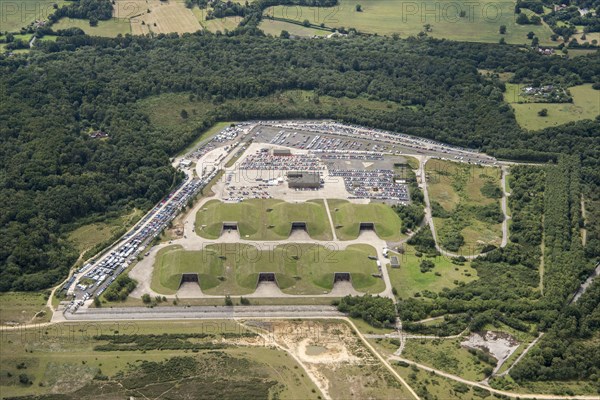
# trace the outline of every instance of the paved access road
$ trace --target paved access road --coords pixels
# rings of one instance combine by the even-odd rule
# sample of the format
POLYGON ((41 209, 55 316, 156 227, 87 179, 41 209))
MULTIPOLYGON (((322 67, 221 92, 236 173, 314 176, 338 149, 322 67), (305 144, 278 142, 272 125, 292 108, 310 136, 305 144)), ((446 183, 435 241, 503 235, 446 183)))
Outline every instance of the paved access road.
POLYGON ((148 307, 97 308, 80 309, 77 313, 65 313, 64 318, 69 321, 97 321, 106 320, 110 321, 125 320, 149 320, 172 319, 219 319, 242 318, 307 318, 340 317, 345 316, 333 306, 303 305, 305 306, 203 306, 177 307, 169 306, 152 308, 148 307))

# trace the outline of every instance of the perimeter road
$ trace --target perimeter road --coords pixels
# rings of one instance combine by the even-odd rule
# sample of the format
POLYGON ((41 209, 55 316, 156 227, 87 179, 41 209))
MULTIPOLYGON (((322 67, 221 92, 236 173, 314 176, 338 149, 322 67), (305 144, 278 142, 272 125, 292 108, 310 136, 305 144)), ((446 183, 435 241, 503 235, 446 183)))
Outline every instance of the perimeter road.
POLYGON ((419 368, 456 381, 472 386, 481 388, 493 393, 519 399, 529 399, 552 400, 572 399, 587 400, 598 400, 599 396, 591 396, 587 395, 575 396, 553 395, 539 394, 523 394, 494 389, 490 387, 477 382, 467 380, 455 375, 417 363, 411 360, 396 356, 392 356, 388 359, 392 360, 401 361, 419 368))
POLYGON ((300 318, 339 317, 345 316, 333 306, 303 305, 305 306, 204 306, 174 307, 170 306, 149 308, 145 307, 101 308, 80 309, 77 313, 65 313, 65 320, 72 321, 126 320, 209 319, 256 318, 300 318))

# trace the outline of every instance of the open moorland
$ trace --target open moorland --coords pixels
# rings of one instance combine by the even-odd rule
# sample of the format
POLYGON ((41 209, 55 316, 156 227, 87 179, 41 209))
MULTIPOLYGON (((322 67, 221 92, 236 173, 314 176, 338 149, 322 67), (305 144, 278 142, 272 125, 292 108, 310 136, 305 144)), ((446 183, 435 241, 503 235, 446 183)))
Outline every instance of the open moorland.
POLYGON ((7 293, 0 293, 0 325, 5 326, 24 324, 45 322, 49 320, 52 314, 47 306, 47 302, 49 293, 27 292, 11 292, 7 293))
POLYGON ((215 239, 221 236, 223 228, 223 222, 236 222, 241 238, 252 240, 270 240, 287 239, 291 232, 292 222, 305 222, 309 236, 317 240, 332 240, 331 230, 324 205, 322 200, 313 200, 302 203, 289 203, 281 200, 269 199, 250 199, 239 203, 224 203, 217 200, 208 202, 198 213, 196 217, 196 231, 200 236, 210 239, 215 239))
POLYGON ((410 399, 414 398, 404 385, 390 372, 361 340, 352 328, 342 321, 325 321, 247 321, 246 326, 256 326, 259 333, 267 334, 275 345, 280 346, 295 356, 306 369, 308 375, 316 381, 320 389, 328 398, 341 399, 359 398, 410 399))
POLYGON ((238 399, 245 398, 317 399, 320 395, 318 387, 307 377, 304 368, 284 351, 268 346, 259 335, 233 321, 172 322, 165 324, 134 322, 84 324, 66 326, 61 324, 14 333, 6 332, 2 337, 2 364, 0 368, 0 385, 3 396, 11 396, 64 394, 65 399, 127 398, 134 397, 157 398, 168 392, 170 398, 238 399))
POLYGON ((152 278, 152 289, 161 294, 175 294, 180 287, 182 273, 197 273, 200 287, 204 293, 209 295, 248 294, 255 291, 259 280, 259 273, 274 273, 277 285, 286 294, 322 294, 333 289, 335 272, 345 272, 350 274, 352 284, 357 291, 378 293, 384 290, 383 280, 371 276, 378 272, 375 261, 368 258, 377 252, 369 245, 352 245, 343 250, 338 250, 318 245, 289 243, 270 250, 243 244, 219 244, 209 245, 200 251, 188 251, 176 246, 169 246, 159 251, 152 278))

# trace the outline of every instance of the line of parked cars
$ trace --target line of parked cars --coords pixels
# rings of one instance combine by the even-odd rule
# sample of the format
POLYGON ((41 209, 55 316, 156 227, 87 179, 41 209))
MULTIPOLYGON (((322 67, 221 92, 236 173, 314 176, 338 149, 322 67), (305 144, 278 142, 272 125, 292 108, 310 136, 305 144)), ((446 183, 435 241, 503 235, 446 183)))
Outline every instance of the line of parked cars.
MULTIPOLYGON (((86 300, 92 297, 101 295, 106 289, 137 257, 151 240, 158 236, 171 220, 175 218, 181 208, 187 204, 188 200, 194 196, 217 174, 216 168, 212 173, 203 179, 187 179, 158 204, 127 234, 123 238, 118 244, 96 261, 92 261, 81 268, 77 273, 87 272, 80 278, 87 278, 85 282, 92 282, 85 285, 81 283, 76 284, 74 290, 76 297, 69 305, 67 310, 74 312, 86 300)), ((73 276, 64 287, 68 288, 75 284, 76 276, 73 276)))

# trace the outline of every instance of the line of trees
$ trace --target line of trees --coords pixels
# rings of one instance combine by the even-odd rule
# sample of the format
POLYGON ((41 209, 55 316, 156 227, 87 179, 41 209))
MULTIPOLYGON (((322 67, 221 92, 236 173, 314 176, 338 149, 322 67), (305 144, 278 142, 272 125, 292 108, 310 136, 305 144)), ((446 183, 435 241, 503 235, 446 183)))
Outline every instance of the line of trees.
POLYGON ((79 19, 89 19, 91 25, 95 25, 98 21, 111 19, 113 15, 113 6, 111 0, 77 0, 79 1, 70 2, 55 10, 55 12, 48 16, 49 22, 54 23, 64 17, 79 19))
POLYGON ((548 300, 560 306, 575 291, 579 284, 590 272, 583 248, 580 233, 581 216, 580 207, 581 192, 580 187, 581 178, 580 173, 580 161, 578 156, 563 156, 557 166, 547 168, 544 201, 544 222, 545 272, 544 276, 545 296, 548 300))
POLYGON ((346 296, 340 300, 337 306, 338 310, 345 313, 354 318, 360 318, 369 324, 375 327, 394 327, 397 315, 394 304, 391 299, 385 297, 366 295, 362 296, 346 296))

